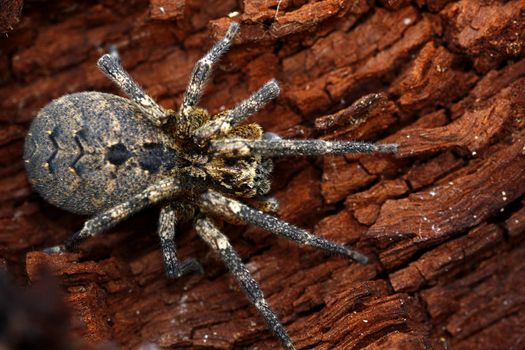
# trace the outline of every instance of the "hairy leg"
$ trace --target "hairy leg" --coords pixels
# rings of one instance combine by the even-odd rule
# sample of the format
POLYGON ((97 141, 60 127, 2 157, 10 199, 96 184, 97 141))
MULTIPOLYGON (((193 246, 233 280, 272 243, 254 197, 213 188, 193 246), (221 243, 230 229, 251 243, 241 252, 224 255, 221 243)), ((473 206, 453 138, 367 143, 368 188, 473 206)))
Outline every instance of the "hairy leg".
POLYGON ((282 140, 277 139, 271 140, 254 140, 232 139, 220 139, 218 140, 212 140, 210 144, 210 152, 223 155, 227 157, 240 157, 258 155, 265 157, 282 156, 313 156, 331 154, 360 153, 368 153, 375 152, 392 153, 397 151, 397 144, 377 144, 361 142, 337 141, 309 140, 282 140))
POLYGON ((242 102, 223 116, 217 119, 211 120, 194 132, 193 137, 195 142, 199 144, 203 144, 212 137, 218 135, 224 135, 228 133, 234 125, 244 120, 261 109, 270 101, 278 96, 280 90, 277 81, 272 79, 264 85, 255 93, 247 99, 242 102))
POLYGON ((199 218, 196 223, 196 229, 198 233, 220 256, 239 283, 247 295, 249 299, 255 306, 264 318, 269 327, 279 339, 285 348, 290 350, 294 349, 291 339, 277 317, 268 305, 258 284, 253 278, 239 256, 233 248, 224 234, 222 234, 211 220, 207 218, 199 218))
POLYGON ((162 249, 165 269, 167 277, 173 279, 178 278, 189 272, 202 272, 202 267, 196 260, 192 259, 181 261, 177 258, 176 251, 176 245, 174 240, 175 236, 176 225, 181 221, 183 208, 178 207, 175 205, 166 205, 162 207, 160 214, 158 233, 162 249))
POLYGON ((127 94, 139 107, 143 111, 145 116, 156 126, 160 126, 167 122, 168 117, 168 113, 149 96, 142 89, 130 76, 121 65, 119 57, 116 49, 112 49, 109 54, 105 54, 98 60, 97 64, 103 73, 107 76, 127 94))
POLYGON ((211 73, 213 66, 228 49, 239 27, 238 23, 232 22, 224 38, 218 42, 209 50, 207 54, 196 63, 191 74, 190 81, 184 95, 182 104, 179 113, 177 123, 177 132, 186 137, 189 131, 191 112, 197 105, 203 93, 204 87, 211 73))
POLYGON ((65 249, 72 249, 77 243, 86 238, 97 235, 107 230, 148 206, 176 196, 182 190, 179 182, 172 179, 165 179, 147 188, 142 192, 131 198, 127 201, 108 209, 85 222, 82 229, 73 234, 73 236, 65 242, 65 249))
POLYGON ((252 208, 240 202, 213 191, 208 191, 200 196, 199 205, 204 211, 220 217, 230 218, 233 221, 239 221, 255 225, 275 234, 281 236, 298 243, 322 249, 331 252, 347 256, 360 263, 366 264, 369 261, 367 257, 341 244, 338 244, 317 236, 261 211, 252 208))

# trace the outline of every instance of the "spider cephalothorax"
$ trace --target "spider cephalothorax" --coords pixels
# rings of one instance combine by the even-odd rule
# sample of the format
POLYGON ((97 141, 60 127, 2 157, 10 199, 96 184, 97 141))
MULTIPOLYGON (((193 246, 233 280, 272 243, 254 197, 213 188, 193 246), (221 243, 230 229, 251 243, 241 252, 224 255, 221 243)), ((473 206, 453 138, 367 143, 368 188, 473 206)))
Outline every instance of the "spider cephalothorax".
POLYGON ((229 47, 240 25, 232 23, 224 39, 218 42, 195 66, 180 109, 176 111, 166 110, 157 104, 133 81, 122 67, 116 52, 104 55, 98 61, 99 68, 124 91, 132 100, 99 92, 84 92, 63 96, 44 107, 32 123, 25 143, 24 156, 30 182, 46 200, 66 210, 94 216, 62 246, 49 248, 50 253, 72 248, 81 240, 101 233, 149 205, 160 205, 159 233, 167 276, 173 279, 191 271, 202 270, 194 259, 178 260, 174 241, 176 224, 194 218, 197 232, 221 257, 285 348, 293 349, 291 339, 266 302, 259 287, 226 238, 219 230, 222 221, 238 224, 253 224, 298 243, 345 255, 361 263, 367 263, 366 257, 342 245, 323 239, 268 214, 276 208, 276 199, 263 197, 270 191, 271 156, 340 154, 350 152, 394 152, 397 145, 338 141, 300 140, 283 140, 271 133, 264 133, 258 124, 238 125, 278 95, 279 88, 276 80, 271 80, 250 97, 232 109, 210 117, 207 111, 197 106, 213 65, 229 47), (235 198, 249 199, 257 210, 235 198))

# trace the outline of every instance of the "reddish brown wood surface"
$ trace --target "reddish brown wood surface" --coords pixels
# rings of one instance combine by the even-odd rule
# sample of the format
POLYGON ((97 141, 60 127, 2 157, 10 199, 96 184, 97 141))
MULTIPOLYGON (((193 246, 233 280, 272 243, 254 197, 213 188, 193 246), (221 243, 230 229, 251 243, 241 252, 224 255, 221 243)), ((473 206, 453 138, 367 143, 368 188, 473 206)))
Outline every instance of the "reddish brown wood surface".
MULTIPOLYGON (((283 92, 277 100, 251 119, 287 138, 358 139, 400 143, 396 156, 328 156, 315 159, 281 159, 276 162, 273 191, 281 202, 280 217, 330 239, 356 246, 373 259, 367 267, 281 240, 253 227, 228 227, 228 234, 300 349, 524 349, 525 299, 525 134, 525 1, 365 0, 282 1, 277 12, 278 0, 214 1, 186 0, 64 1, 26 1, 20 15, 21 1, 1 1, 0 85, 0 267, 14 277, 12 283, 2 280, 0 292, 9 290, 15 303, 0 299, 0 307, 14 315, 43 313, 24 329, 56 325, 48 334, 64 336, 55 347, 83 344, 88 348, 112 341, 112 348, 136 348, 142 344, 155 344, 162 348, 276 349, 277 342, 216 256, 196 237, 190 226, 183 226, 177 238, 180 257, 195 257, 204 265, 205 273, 170 281, 164 277, 156 230, 157 211, 152 209, 124 223, 106 235, 86 242, 79 253, 49 256, 37 250, 61 242, 85 220, 44 203, 30 188, 23 168, 22 151, 26 128, 39 109, 52 99, 70 92, 88 90, 118 92, 98 70, 94 62, 111 45, 117 45, 126 68, 165 108, 179 105, 193 64, 228 27, 231 12, 242 28, 234 46, 217 68, 201 104, 213 112, 236 104, 272 77, 279 79, 283 92), (65 314, 51 286, 22 294, 9 283, 38 289, 42 264, 53 272, 70 309, 70 333, 64 331, 65 314), (387 98, 355 121, 343 122, 354 101, 371 92, 383 92, 387 98), (324 123, 331 118, 338 118, 334 125, 324 123)), ((0 344, 12 344, 22 334, 12 331, 0 344)))

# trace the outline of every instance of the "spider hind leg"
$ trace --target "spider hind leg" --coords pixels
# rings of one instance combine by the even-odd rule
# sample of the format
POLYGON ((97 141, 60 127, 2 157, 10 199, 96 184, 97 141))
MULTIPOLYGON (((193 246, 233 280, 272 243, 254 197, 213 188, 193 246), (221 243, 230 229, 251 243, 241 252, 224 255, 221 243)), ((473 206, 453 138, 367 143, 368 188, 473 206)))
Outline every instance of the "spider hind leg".
POLYGON ((131 198, 100 213, 85 222, 81 230, 76 232, 65 243, 65 248, 69 250, 73 249, 75 245, 86 238, 100 234, 145 208, 150 205, 155 204, 179 194, 181 190, 180 182, 172 179, 164 179, 150 186, 140 193, 131 198))
POLYGON ((116 49, 112 48, 108 54, 104 54, 98 61, 97 64, 99 68, 103 73, 126 93, 137 105, 144 113, 144 114, 155 126, 160 126, 166 123, 169 117, 169 113, 164 108, 159 105, 148 95, 142 89, 130 76, 120 63, 120 58, 116 49))

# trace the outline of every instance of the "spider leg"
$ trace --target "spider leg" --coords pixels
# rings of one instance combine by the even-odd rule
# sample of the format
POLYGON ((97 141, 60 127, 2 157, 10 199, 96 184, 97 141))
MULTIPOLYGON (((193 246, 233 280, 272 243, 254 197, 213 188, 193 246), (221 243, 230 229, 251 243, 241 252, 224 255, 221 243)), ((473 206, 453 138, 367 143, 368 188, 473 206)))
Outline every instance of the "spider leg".
POLYGON ((317 236, 268 214, 250 207, 236 200, 227 197, 214 191, 208 191, 200 196, 199 207, 206 212, 235 221, 240 221, 245 223, 249 223, 264 229, 272 233, 283 237, 298 243, 322 249, 327 251, 344 255, 360 263, 365 264, 369 261, 367 257, 341 244, 338 244, 317 236))
POLYGON ((232 126, 244 120, 261 109, 270 101, 277 97, 280 91, 277 81, 273 79, 264 85, 259 90, 221 117, 208 122, 199 128, 194 132, 193 137, 196 143, 202 144, 208 140, 213 136, 218 135, 224 135, 228 133, 232 126))
POLYGON ((210 141, 210 153, 220 154, 227 157, 238 157, 258 155, 265 157, 282 156, 313 156, 331 154, 360 153, 369 153, 373 152, 392 153, 397 151, 397 144, 378 144, 361 142, 339 141, 307 140, 282 140, 277 139, 267 140, 222 139, 210 141))
POLYGON ((226 265, 247 295, 250 301, 258 310, 261 313, 269 327, 279 339, 285 348, 291 350, 295 349, 289 336, 275 314, 268 305, 259 286, 250 273, 235 250, 233 248, 224 234, 220 232, 213 222, 208 218, 201 218, 196 221, 196 230, 206 243, 219 254, 226 265))
POLYGON ((189 259, 181 261, 177 258, 175 241, 174 240, 175 236, 176 224, 181 221, 182 217, 181 210, 178 210, 171 205, 166 205, 161 208, 159 220, 158 236, 159 236, 163 254, 163 259, 167 277, 173 279, 178 278, 187 273, 194 271, 203 273, 202 266, 194 259, 189 259))
POLYGON ((166 179, 158 182, 126 201, 106 210, 90 219, 85 222, 82 229, 73 234, 65 243, 65 248, 69 250, 73 248, 80 241, 88 237, 97 235, 105 231, 150 205, 155 204, 172 197, 181 192, 181 188, 180 183, 171 179, 166 179))
POLYGON ((123 90, 139 107, 147 118, 156 126, 160 126, 166 123, 168 118, 168 113, 149 96, 142 89, 130 76, 121 65, 118 53, 115 49, 110 49, 110 54, 105 54, 99 58, 97 65, 105 75, 123 90))
POLYGON ((229 48, 235 35, 239 28, 239 24, 235 22, 232 22, 224 38, 218 42, 209 50, 207 54, 200 59, 194 66, 188 86, 184 94, 182 104, 180 108, 180 114, 178 117, 177 126, 183 133, 188 131, 189 126, 191 122, 190 118, 192 109, 196 107, 203 93, 204 87, 211 73, 212 67, 229 48))

